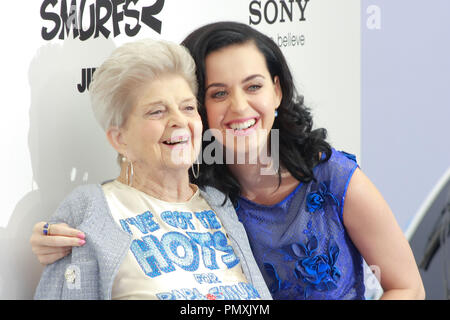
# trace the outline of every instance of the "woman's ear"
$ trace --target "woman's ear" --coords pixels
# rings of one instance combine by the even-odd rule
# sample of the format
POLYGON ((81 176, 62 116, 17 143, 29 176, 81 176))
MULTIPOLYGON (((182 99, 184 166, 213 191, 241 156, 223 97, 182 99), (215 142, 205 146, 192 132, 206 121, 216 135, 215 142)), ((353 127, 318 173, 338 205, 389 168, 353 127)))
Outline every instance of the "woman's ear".
POLYGON ((126 154, 127 145, 125 141, 122 129, 118 127, 111 127, 106 131, 106 135, 109 142, 116 151, 121 154, 126 154))
POLYGON ((280 81, 278 76, 275 76, 273 81, 274 85, 275 94, 277 99, 277 105, 276 109, 278 108, 281 103, 283 94, 282 91, 280 81))

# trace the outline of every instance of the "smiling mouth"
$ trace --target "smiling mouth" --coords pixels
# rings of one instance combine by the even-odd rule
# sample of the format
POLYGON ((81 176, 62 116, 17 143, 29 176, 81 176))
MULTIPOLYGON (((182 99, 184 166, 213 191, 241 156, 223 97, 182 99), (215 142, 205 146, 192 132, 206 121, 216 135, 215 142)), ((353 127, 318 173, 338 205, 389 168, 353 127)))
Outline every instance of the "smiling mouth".
POLYGON ((251 128, 254 127, 257 121, 256 117, 245 121, 238 122, 234 122, 227 124, 228 128, 233 129, 235 133, 243 131, 251 128))
POLYGON ((190 138, 186 136, 178 136, 180 137, 175 137, 168 140, 163 141, 163 144, 170 146, 173 146, 185 144, 189 142, 190 138))

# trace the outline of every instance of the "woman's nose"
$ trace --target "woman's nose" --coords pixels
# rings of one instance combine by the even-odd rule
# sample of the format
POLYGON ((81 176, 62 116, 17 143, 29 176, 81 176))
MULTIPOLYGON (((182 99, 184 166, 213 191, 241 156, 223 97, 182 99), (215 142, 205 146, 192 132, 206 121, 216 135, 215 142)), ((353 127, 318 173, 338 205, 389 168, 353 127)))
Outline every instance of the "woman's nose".
POLYGON ((236 91, 232 93, 230 101, 230 109, 235 112, 238 113, 244 111, 248 106, 248 104, 246 99, 244 93, 238 90, 236 90, 236 91))
POLYGON ((169 126, 174 127, 186 127, 188 122, 186 117, 183 113, 178 110, 174 110, 170 115, 169 124, 169 126))

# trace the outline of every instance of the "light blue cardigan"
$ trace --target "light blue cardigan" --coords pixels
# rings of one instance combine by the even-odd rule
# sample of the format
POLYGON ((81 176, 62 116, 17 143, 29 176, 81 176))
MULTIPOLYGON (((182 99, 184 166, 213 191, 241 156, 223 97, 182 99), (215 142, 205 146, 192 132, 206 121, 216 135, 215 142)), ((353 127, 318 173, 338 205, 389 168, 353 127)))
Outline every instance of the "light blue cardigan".
MULTIPOLYGON (((112 288, 115 277, 132 241, 130 234, 122 230, 114 220, 110 212, 103 190, 99 184, 92 184, 78 187, 62 202, 53 216, 49 223, 66 223, 72 227, 82 231, 86 234, 86 244, 81 247, 74 247, 71 254, 45 268, 35 293, 35 299, 111 299, 112 288)), ((268 300, 272 299, 267 287, 252 254, 244 227, 239 221, 232 205, 229 199, 223 207, 224 195, 216 189, 208 186, 204 191, 200 190, 201 194, 215 212, 221 221, 229 237, 232 246, 241 263, 244 273, 249 281, 259 293, 262 299, 268 300)))

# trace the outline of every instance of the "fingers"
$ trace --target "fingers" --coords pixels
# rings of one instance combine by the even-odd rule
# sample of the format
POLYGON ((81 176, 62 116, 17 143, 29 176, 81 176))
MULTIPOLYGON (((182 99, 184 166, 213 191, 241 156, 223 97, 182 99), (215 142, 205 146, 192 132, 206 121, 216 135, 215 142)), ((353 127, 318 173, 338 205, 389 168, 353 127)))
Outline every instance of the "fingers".
POLYGON ((38 255, 38 259, 41 264, 43 265, 47 265, 57 261, 58 260, 66 256, 71 252, 71 248, 68 248, 68 249, 60 251, 60 252, 53 253, 42 255, 38 255))
POLYGON ((50 235, 42 235, 42 229, 45 223, 46 222, 39 222, 34 226, 32 235, 30 239, 30 243, 32 247, 32 251, 37 255, 54 253, 59 252, 60 247, 66 247, 83 246, 85 243, 85 235, 78 230, 71 228, 66 224, 52 224, 50 227, 50 235))
POLYGON ((43 246, 36 248, 36 250, 34 252, 36 255, 41 256, 52 254, 56 254, 63 253, 71 252, 72 248, 73 247, 48 247, 43 246))
POLYGON ((34 252, 39 254, 39 249, 43 247, 74 247, 83 246, 86 241, 82 239, 78 238, 61 236, 57 236, 49 235, 51 236, 46 236, 39 234, 33 234, 30 239, 30 243, 34 252))
POLYGON ((34 225, 30 242, 33 252, 37 257, 40 263, 44 265, 50 264, 68 255, 71 251, 73 247, 83 246, 85 243, 85 234, 79 230, 69 227, 66 223, 54 224, 49 225, 49 235, 44 235, 42 231, 45 224, 45 222, 40 222, 34 225))
POLYGON ((32 245, 51 247, 68 247, 68 246, 72 247, 76 247, 81 246, 85 244, 85 240, 73 237, 59 236, 50 235, 50 236, 39 235, 34 238, 35 242, 32 242, 32 245))
MULTIPOLYGON (((81 239, 85 239, 85 234, 81 231, 70 227, 66 224, 64 223, 60 223, 58 224, 50 224, 48 228, 49 232, 48 235, 53 236, 78 237, 77 238, 81 239)), ((40 222, 36 224, 35 225, 33 229, 33 233, 43 235, 42 231, 45 224, 45 222, 40 222)))
POLYGON ((76 229, 70 227, 66 224, 62 223, 64 224, 53 224, 49 225, 50 235, 55 236, 76 237, 80 239, 85 239, 85 237, 84 233, 76 229))

